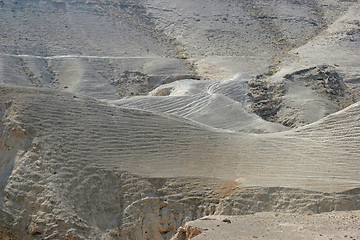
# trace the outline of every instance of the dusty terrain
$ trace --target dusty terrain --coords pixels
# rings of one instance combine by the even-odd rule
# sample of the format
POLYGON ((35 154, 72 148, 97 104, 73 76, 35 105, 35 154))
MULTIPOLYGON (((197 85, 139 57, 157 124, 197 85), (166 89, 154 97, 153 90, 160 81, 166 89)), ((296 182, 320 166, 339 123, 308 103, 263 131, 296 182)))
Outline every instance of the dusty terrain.
POLYGON ((359 101, 360 73, 360 2, 353 0, 298 1, 292 0, 220 1, 114 0, 49 0, 15 1, 1 0, 0 8, 0 239, 132 239, 137 240, 188 239, 194 233, 196 239, 359 239, 360 175, 360 105, 359 101))
POLYGON ((275 239, 284 240, 291 239, 295 240, 310 239, 318 240, 329 239, 360 239, 360 234, 359 230, 360 224, 360 214, 358 210, 351 212, 336 212, 319 214, 315 215, 309 214, 259 213, 253 215, 241 216, 217 216, 205 217, 189 223, 184 227, 179 230, 179 234, 172 239, 177 240, 186 239, 186 237, 196 240, 239 239, 275 239))

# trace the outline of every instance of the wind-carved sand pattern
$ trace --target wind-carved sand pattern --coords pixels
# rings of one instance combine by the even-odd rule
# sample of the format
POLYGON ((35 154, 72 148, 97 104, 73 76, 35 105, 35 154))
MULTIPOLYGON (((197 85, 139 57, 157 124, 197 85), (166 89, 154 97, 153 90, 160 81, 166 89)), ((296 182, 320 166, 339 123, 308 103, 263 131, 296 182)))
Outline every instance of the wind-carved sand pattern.
POLYGON ((301 1, 279 0, 234 1, 146 0, 97 1, 89 0, 15 1, 3 0, 0 4, 0 180, 0 239, 128 239, 132 240, 239 239, 324 239, 359 238, 360 176, 360 109, 359 98, 360 28, 359 3, 355 1, 301 1))

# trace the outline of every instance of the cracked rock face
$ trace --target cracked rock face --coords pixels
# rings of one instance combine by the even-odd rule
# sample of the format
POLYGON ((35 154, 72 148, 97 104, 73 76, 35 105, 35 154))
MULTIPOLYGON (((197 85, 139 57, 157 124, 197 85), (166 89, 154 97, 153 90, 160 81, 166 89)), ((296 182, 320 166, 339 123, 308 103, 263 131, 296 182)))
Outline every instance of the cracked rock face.
POLYGON ((257 79, 249 82, 250 90, 249 96, 251 103, 251 108, 256 114, 260 116, 264 119, 268 121, 277 122, 277 113, 281 107, 282 98, 286 92, 285 83, 274 83, 261 79, 257 79))

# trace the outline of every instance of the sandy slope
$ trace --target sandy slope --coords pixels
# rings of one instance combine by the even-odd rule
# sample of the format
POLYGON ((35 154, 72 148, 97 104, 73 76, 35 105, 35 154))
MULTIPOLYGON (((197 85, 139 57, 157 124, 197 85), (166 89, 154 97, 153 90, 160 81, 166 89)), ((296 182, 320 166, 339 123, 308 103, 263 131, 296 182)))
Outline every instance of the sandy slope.
POLYGON ((160 97, 156 96, 151 96, 125 99, 113 101, 115 105, 158 112, 162 112, 190 119, 203 124, 217 128, 226 130, 244 132, 274 132, 286 130, 287 127, 265 121, 258 116, 249 112, 247 108, 247 93, 249 90, 247 79, 237 77, 224 82, 212 81, 184 80, 163 85, 152 92, 152 95, 156 95, 163 89, 170 89, 169 95, 160 97))
POLYGON ((239 134, 216 130, 181 118, 113 106, 90 98, 44 90, 2 87, 2 109, 6 109, 2 119, 2 165, 4 194, 2 198, 2 214, 10 232, 16 233, 22 240, 46 236, 77 236, 81 238, 97 238, 105 233, 138 239, 142 239, 148 234, 153 234, 153 239, 169 238, 182 222, 216 212, 223 214, 238 214, 242 212, 274 209, 321 212, 333 209, 358 209, 358 192, 335 193, 359 187, 359 170, 356 163, 359 158, 358 145, 359 103, 306 128, 294 131, 263 135, 239 134), (240 203, 246 195, 253 195, 255 209, 246 207, 249 203, 240 203), (285 206, 280 203, 288 199, 288 195, 306 204, 302 207, 292 199, 285 206), (171 191, 174 186, 177 193, 181 189, 179 197, 186 200, 178 201, 171 191), (175 211, 168 216, 161 205, 169 206, 166 211, 175 211), (331 136, 331 133, 341 135, 341 140, 331 136), (152 204, 157 214, 151 217, 152 204), (160 227, 165 230, 157 232, 152 230, 160 227), (92 210, 86 210, 90 206, 97 206, 92 210), (316 190, 307 192, 299 189, 316 190), (127 184, 127 178, 134 180, 127 184), (267 198, 273 194, 273 201, 267 198), (29 229, 23 233, 22 228, 29 229))
POLYGON ((69 162, 79 162, 88 161, 90 165, 113 167, 144 176, 163 177, 189 176, 194 177, 212 177, 237 180, 246 185, 301 187, 321 191, 341 191, 358 187, 358 169, 356 164, 358 157, 358 120, 360 105, 356 104, 334 115, 329 116, 320 122, 295 131, 264 135, 244 134, 237 134, 210 128, 182 118, 130 109, 116 107, 90 99, 69 95, 60 95, 54 92, 20 89, 8 90, 3 87, 3 92, 9 91, 8 98, 13 99, 17 120, 25 131, 35 131, 33 137, 44 143, 43 155, 46 151, 60 159, 65 159, 69 162), (22 92, 20 97, 15 97, 22 92))

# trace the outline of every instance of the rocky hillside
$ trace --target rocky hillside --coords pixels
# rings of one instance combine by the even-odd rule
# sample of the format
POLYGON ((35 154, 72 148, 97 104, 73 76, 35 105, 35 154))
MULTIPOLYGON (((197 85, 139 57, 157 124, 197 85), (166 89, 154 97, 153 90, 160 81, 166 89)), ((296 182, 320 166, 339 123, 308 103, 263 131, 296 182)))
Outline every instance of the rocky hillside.
MULTIPOLYGON (((241 217, 224 217, 231 222, 274 220, 283 213, 284 221, 310 222, 325 226, 329 216, 342 217, 343 213, 316 215, 323 212, 360 210, 360 164, 360 120, 359 88, 360 84, 360 2, 353 0, 327 0, 323 1, 291 0, 211 0, 192 1, 184 0, 49 0, 14 1, 1 0, 0 8, 0 239, 123 239, 140 240, 187 239, 205 231, 185 223, 202 217, 230 225, 214 215, 245 215, 241 217), (261 215, 251 215, 260 212, 277 212, 261 215)), ((270 239, 274 235, 258 235, 263 229, 248 227, 250 235, 270 239)), ((339 237, 354 222, 328 235, 339 237)), ((302 237, 313 236, 317 231, 307 227, 302 237)), ((201 234, 194 239, 204 239, 205 235, 201 234)), ((273 229, 282 228, 275 223, 273 229)))

